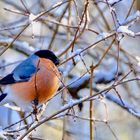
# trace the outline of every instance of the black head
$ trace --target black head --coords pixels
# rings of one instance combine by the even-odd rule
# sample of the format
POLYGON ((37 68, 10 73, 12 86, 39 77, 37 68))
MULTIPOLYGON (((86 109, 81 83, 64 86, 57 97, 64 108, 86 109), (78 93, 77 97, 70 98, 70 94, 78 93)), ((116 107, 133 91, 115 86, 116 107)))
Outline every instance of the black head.
POLYGON ((53 52, 49 50, 40 50, 36 52, 35 51, 35 55, 36 55, 41 58, 43 58, 50 59, 55 65, 59 65, 59 60, 53 52))

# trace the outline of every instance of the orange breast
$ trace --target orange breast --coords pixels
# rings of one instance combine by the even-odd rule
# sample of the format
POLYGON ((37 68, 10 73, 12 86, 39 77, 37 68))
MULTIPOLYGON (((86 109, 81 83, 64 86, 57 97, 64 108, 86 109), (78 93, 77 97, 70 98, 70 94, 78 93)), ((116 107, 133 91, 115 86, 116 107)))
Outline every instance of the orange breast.
POLYGON ((45 103, 47 101, 55 94, 59 87, 60 79, 60 74, 57 68, 53 63, 52 61, 47 59, 43 59, 41 58, 38 64, 39 71, 35 74, 32 77, 28 82, 25 82, 13 84, 11 88, 12 88, 14 96, 16 96, 22 100, 31 102, 32 101, 36 98, 38 99, 39 103, 45 103))

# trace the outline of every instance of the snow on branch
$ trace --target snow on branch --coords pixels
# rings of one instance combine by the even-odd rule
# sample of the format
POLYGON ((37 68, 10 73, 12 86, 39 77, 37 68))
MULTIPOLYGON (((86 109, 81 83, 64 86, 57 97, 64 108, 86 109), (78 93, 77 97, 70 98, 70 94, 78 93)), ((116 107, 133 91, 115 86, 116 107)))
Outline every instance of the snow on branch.
POLYGON ((118 33, 126 34, 130 36, 135 37, 136 34, 132 31, 128 29, 128 26, 119 26, 119 28, 117 30, 118 33))
MULTIPOLYGON (((85 75, 79 79, 78 80, 74 80, 77 78, 75 77, 73 77, 69 82, 71 83, 70 81, 77 81, 75 82, 74 82, 68 86, 68 89, 73 98, 79 99, 81 97, 79 96, 78 95, 78 91, 79 91, 84 88, 87 88, 89 85, 90 75, 87 74, 85 75)), ((115 70, 113 66, 112 69, 111 69, 107 71, 102 69, 103 70, 96 70, 95 74, 94 75, 93 85, 93 90, 98 91, 99 91, 95 86, 95 84, 102 83, 102 84, 106 84, 112 81, 113 80, 114 80, 116 69, 115 70)), ((119 98, 114 95, 109 93, 109 94, 102 93, 103 96, 107 99, 113 102, 121 107, 131 114, 139 119, 140 119, 140 111, 139 111, 134 107, 127 102, 125 101, 124 100, 122 104, 122 102, 119 98)), ((81 110, 80 106, 79 107, 81 110)), ((82 105, 81 106, 82 108, 82 105)))
MULTIPOLYGON (((103 94, 105 93, 101 94, 107 99, 115 103, 124 109, 128 111, 127 112, 131 113, 131 114, 139 119, 140 119, 140 111, 139 111, 134 107, 125 101, 123 99, 123 104, 122 102, 119 98, 112 94, 103 94)), ((79 81, 74 83, 70 86, 68 86, 68 89, 70 93, 72 96, 72 97, 76 98, 77 95, 78 97, 77 93, 78 95, 78 91, 84 88, 87 88, 89 83, 90 77, 89 75, 89 78, 86 74, 86 76, 82 77, 79 81)), ((95 91, 99 90, 94 88, 95 87, 94 85, 93 90, 97 90, 95 91)), ((104 76, 102 79, 106 79, 104 76)), ((102 81, 105 82, 110 82, 108 81, 102 81)), ((99 80, 101 83, 100 79, 99 77, 99 80)), ((98 80, 96 82, 97 84, 98 80)), ((96 78, 97 79, 97 76, 96 78)))
POLYGON ((139 119, 140 119, 140 111, 137 110, 137 108, 129 104, 125 101, 124 100, 122 104, 122 101, 120 99, 111 93, 107 93, 106 95, 105 93, 105 98, 115 103, 124 109, 131 114, 139 119))
POLYGON ((140 11, 137 11, 137 12, 130 16, 124 21, 119 25, 121 26, 118 26, 117 31, 117 33, 127 34, 127 35, 132 37, 139 36, 140 34, 140 32, 138 32, 136 33, 129 29, 136 21, 140 20, 140 11))
MULTIPOLYGON (((33 46, 29 45, 30 44, 24 41, 22 41, 16 40, 13 44, 13 49, 14 49, 27 55, 31 55, 35 50, 35 48, 33 46)), ((8 38, 6 37, 0 36, 0 42, 6 45, 7 43, 7 45, 11 43, 13 39, 12 38, 8 38)))

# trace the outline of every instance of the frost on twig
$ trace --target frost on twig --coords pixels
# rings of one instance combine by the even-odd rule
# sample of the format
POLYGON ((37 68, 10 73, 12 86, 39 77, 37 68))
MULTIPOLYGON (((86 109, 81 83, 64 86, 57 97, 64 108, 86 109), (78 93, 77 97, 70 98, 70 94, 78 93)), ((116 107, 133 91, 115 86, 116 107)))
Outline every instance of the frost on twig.
POLYGON ((125 20, 121 23, 120 22, 120 26, 118 26, 117 31, 118 33, 127 34, 127 35, 132 37, 139 36, 140 34, 140 32, 138 32, 136 33, 129 29, 136 21, 140 20, 140 11, 137 11, 137 12, 130 16, 125 20))
POLYGON ((137 11, 136 13, 128 17, 125 21, 120 24, 122 25, 118 27, 117 30, 118 33, 126 34, 132 37, 134 37, 140 35, 140 33, 138 32, 136 33, 129 29, 131 25, 132 26, 136 21, 140 20, 140 11, 137 11))
POLYGON ((118 33, 127 34, 128 36, 135 37, 135 33, 127 28, 129 27, 127 26, 119 26, 119 28, 117 30, 118 33))

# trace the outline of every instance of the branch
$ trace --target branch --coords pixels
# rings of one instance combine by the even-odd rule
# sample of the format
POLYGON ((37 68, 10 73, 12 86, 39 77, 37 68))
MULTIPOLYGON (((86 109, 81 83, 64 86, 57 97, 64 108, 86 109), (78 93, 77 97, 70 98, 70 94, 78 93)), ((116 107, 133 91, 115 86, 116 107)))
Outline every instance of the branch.
MULTIPOLYGON (((29 45, 30 44, 24 41, 21 41, 17 40, 15 41, 14 41, 13 45, 13 49, 17 50, 17 51, 22 53, 26 55, 31 55, 35 50, 35 48, 33 46, 29 45)), ((3 47, 3 44, 6 48, 10 42, 11 43, 13 39, 11 38, 0 36, 0 45, 1 43, 3 47)))
POLYGON ((105 96, 105 98, 109 100, 110 101, 111 101, 116 104, 120 106, 120 107, 124 109, 129 113, 136 117, 140 120, 140 110, 139 112, 136 108, 125 101, 123 99, 123 104, 121 100, 112 94, 111 93, 107 93, 105 96))
MULTIPOLYGON (((120 106, 122 108, 126 110, 126 111, 139 119, 140 119, 140 112, 127 102, 125 101, 123 101, 124 103, 123 105, 122 101, 121 102, 120 98, 118 98, 112 94, 103 94, 104 97, 120 106)), ((80 97, 78 95, 78 91, 79 91, 84 88, 87 88, 89 83, 90 77, 90 75, 86 75, 80 79, 76 82, 69 86, 68 85, 68 89, 73 98, 75 98, 79 99, 80 97)), ((108 80, 107 81, 106 78, 108 79, 108 75, 107 74, 105 78, 105 75, 102 75, 102 74, 99 70, 100 76, 95 74, 94 76, 94 80, 95 79, 93 83, 95 85, 94 83, 106 83, 104 84, 111 82, 113 79, 114 81, 115 72, 114 75, 112 75, 112 79, 108 80), (101 80, 102 78, 102 82, 101 80)), ((97 88, 96 89, 94 85, 93 90, 100 91, 97 88)), ((109 75, 109 70, 108 73, 109 75)), ((82 109, 81 107, 80 110, 82 109)), ((129 83, 129 80, 128 81, 129 83)), ((123 85, 123 82, 122 83, 123 85)), ((82 108, 82 105, 81 106, 82 108)))

